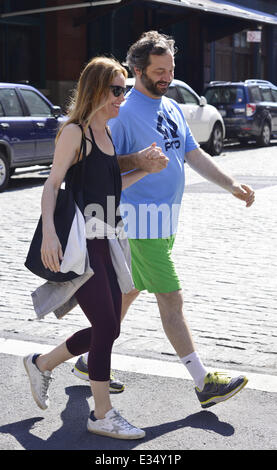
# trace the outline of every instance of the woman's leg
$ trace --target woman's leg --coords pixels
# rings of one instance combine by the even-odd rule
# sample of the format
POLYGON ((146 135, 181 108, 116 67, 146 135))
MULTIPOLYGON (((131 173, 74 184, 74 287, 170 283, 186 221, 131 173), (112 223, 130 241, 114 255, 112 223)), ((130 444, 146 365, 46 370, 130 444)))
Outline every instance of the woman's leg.
POLYGON ((90 351, 88 363, 89 375, 92 385, 92 391, 95 396, 96 414, 102 415, 105 410, 110 410, 111 406, 108 383, 110 378, 110 367, 112 346, 120 331, 121 298, 122 297, 110 256, 108 240, 93 240, 88 242, 88 249, 91 263, 96 273, 79 289, 75 295, 82 309, 93 326, 79 331, 49 353, 40 355, 32 354, 24 358, 24 364, 30 379, 32 392, 35 400, 41 408, 46 409, 49 401, 48 390, 52 370, 65 361, 77 355, 90 351), (99 382, 95 386, 92 382, 99 382))
POLYGON ((89 377, 95 404, 95 409, 94 414, 96 418, 104 418, 106 413, 112 408, 110 397, 109 389, 111 358, 111 353, 114 340, 118 337, 120 330, 121 303, 122 295, 120 290, 112 263, 109 250, 108 240, 94 240, 88 242, 88 250, 92 267, 95 273, 75 294, 79 304, 93 327, 78 332, 71 336, 66 342, 66 346, 69 352, 73 355, 80 355, 89 350, 88 363, 89 377))
POLYGON ((112 264, 107 240, 100 240, 95 243, 88 243, 89 252, 95 273, 89 281, 80 288, 76 294, 77 300, 93 327, 87 328, 72 335, 66 342, 54 349, 49 353, 41 356, 33 355, 24 358, 25 367, 30 378, 32 392, 35 400, 40 408, 47 409, 49 401, 47 391, 51 374, 51 370, 62 362, 72 357, 83 353, 89 350, 88 365, 90 382, 95 404, 95 409, 89 416, 87 427, 90 432, 122 439, 139 439, 145 437, 145 432, 129 423, 112 407, 109 390, 111 352, 114 340, 118 337, 120 330, 120 321, 122 301, 122 296, 112 264))
POLYGON ((69 353, 68 348, 67 350, 66 342, 65 342, 60 345, 52 350, 51 352, 41 355, 38 356, 36 360, 36 364, 40 371, 43 372, 47 371, 51 371, 56 367, 62 363, 74 357, 73 355, 69 353))
POLYGON ((107 412, 112 409, 112 404, 110 399, 109 386, 109 381, 96 381, 90 380, 91 388, 95 404, 94 415, 96 419, 104 419, 107 412))

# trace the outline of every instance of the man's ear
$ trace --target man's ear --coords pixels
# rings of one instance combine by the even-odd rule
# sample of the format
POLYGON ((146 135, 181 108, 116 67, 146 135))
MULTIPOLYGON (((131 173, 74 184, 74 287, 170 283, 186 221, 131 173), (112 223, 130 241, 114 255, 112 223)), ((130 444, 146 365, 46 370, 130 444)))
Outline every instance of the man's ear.
POLYGON ((134 68, 135 76, 140 78, 142 74, 142 69, 135 67, 134 68))

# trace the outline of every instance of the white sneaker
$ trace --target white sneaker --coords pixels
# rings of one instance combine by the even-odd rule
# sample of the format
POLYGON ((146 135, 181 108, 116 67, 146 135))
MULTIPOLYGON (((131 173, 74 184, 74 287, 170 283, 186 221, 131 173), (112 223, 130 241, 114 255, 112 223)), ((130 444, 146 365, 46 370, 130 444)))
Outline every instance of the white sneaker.
POLYGON ((88 431, 93 433, 111 437, 119 439, 140 439, 145 437, 145 431, 134 426, 129 423, 113 408, 105 414, 105 418, 101 419, 96 419, 94 416, 94 412, 92 412, 88 420, 87 427, 88 431))
POLYGON ((36 403, 40 408, 44 410, 48 408, 49 404, 49 398, 48 394, 47 394, 51 378, 51 372, 49 371, 41 372, 35 364, 35 360, 38 355, 36 354, 31 354, 23 358, 23 362, 30 381, 31 391, 34 399, 36 403))

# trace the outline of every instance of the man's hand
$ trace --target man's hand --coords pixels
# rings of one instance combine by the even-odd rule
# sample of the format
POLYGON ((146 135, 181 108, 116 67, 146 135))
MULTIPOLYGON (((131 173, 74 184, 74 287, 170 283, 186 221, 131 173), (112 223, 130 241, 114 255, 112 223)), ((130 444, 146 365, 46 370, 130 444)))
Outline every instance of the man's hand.
POLYGON ((161 148, 156 146, 155 142, 148 147, 135 153, 117 156, 120 169, 121 173, 129 172, 129 171, 137 169, 149 173, 159 172, 165 168, 168 164, 169 160, 163 153, 161 148))
POLYGON ((160 171, 167 167, 169 160, 163 153, 161 148, 156 146, 156 143, 152 143, 150 146, 138 152, 136 160, 137 164, 137 168, 150 173, 155 173, 160 171))
POLYGON ((197 148, 187 153, 185 157, 188 164, 198 173, 203 177, 228 191, 236 197, 241 200, 246 201, 246 207, 250 207, 253 203, 255 199, 255 194, 252 188, 246 185, 238 183, 232 176, 224 172, 206 152, 199 148, 197 148))
POLYGON ((250 207, 253 203, 255 199, 255 194, 254 190, 250 187, 246 185, 237 183, 234 183, 231 192, 235 197, 246 202, 246 207, 250 207))

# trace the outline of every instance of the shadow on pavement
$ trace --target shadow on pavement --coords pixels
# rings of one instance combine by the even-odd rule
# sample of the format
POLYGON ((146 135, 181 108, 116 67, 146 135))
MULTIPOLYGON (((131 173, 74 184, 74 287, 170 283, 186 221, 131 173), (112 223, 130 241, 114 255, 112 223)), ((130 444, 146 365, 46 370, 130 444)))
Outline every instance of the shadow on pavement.
POLYGON ((21 171, 17 173, 12 177, 10 179, 8 187, 4 192, 8 192, 27 189, 33 187, 41 186, 45 184, 45 182, 49 175, 50 171, 47 167, 46 169, 36 170, 31 170, 21 171))
MULTIPOLYGON (((264 148, 268 148, 257 145, 254 141, 249 140, 249 142, 247 143, 242 143, 235 141, 227 141, 224 143, 224 147, 222 153, 222 154, 230 152, 232 152, 235 150, 241 151, 254 150, 261 150, 264 148)), ((276 139, 272 139, 268 147, 274 147, 277 145, 277 141, 276 139)))
POLYGON ((91 434, 86 431, 86 424, 89 413, 89 406, 87 400, 91 395, 90 387, 81 385, 67 387, 65 390, 69 398, 65 409, 61 414, 61 418, 63 422, 62 426, 49 437, 45 440, 33 434, 38 426, 40 434, 42 433, 42 428, 47 426, 46 418, 36 417, 8 424, 0 427, 0 432, 13 435, 16 439, 25 450, 130 450, 134 449, 142 442, 147 442, 165 434, 188 427, 211 431, 223 436, 232 436, 234 433, 234 427, 228 423, 220 421, 216 415, 209 411, 201 411, 190 415, 183 419, 145 428, 146 436, 143 440, 120 440, 91 434))

